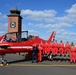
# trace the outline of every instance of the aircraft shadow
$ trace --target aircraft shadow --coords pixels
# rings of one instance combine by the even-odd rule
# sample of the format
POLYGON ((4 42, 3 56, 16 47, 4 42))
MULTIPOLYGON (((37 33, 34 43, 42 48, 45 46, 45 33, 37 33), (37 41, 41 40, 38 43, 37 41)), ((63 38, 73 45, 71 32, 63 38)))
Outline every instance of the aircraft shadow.
POLYGON ((28 58, 24 59, 12 61, 7 62, 10 64, 17 63, 29 61, 31 61, 31 58, 28 58))
MULTIPOLYGON (((25 62, 30 61, 31 63, 32 59, 33 58, 27 58, 18 60, 12 61, 7 62, 10 64, 15 63, 25 62)), ((70 59, 66 58, 55 58, 55 57, 50 61, 62 61, 60 62, 66 61, 70 61, 70 59)), ((47 56, 43 57, 42 56, 42 61, 50 60, 47 58, 47 56)))

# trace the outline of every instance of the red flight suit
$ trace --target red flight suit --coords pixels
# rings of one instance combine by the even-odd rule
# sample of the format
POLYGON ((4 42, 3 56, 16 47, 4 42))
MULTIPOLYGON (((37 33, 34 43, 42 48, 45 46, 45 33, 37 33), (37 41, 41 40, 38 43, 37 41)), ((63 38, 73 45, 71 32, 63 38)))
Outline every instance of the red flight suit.
POLYGON ((53 51, 54 47, 52 41, 49 45, 49 51, 52 52, 53 55, 53 51))
POLYGON ((76 60, 76 54, 75 50, 76 48, 74 47, 71 48, 70 60, 71 64, 73 61, 75 64, 76 60))
POLYGON ((38 48, 39 49, 38 56, 38 61, 42 61, 42 51, 43 49, 41 45, 39 45, 38 48))
POLYGON ((59 45, 59 51, 60 55, 62 55, 64 51, 64 45, 65 44, 61 43, 59 45))
POLYGON ((65 44, 65 48, 64 52, 65 50, 64 54, 68 53, 69 56, 71 52, 70 45, 71 44, 67 43, 65 44))
POLYGON ((58 43, 56 41, 54 44, 54 50, 53 48, 54 52, 52 53, 57 54, 58 54, 58 43))
POLYGON ((42 48, 42 54, 44 54, 44 46, 42 42, 40 45, 42 48))

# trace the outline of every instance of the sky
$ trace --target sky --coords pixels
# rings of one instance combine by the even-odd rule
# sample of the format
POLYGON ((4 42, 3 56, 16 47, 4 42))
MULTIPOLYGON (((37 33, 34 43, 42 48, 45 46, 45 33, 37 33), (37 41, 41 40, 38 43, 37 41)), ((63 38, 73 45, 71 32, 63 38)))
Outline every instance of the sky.
POLYGON ((22 30, 28 30, 29 34, 38 36, 46 40, 47 40, 53 31, 55 31, 56 35, 55 34, 55 39, 58 40, 59 43, 61 39, 65 44, 67 40, 68 41, 71 42, 69 43, 74 42, 76 45, 76 0, 0 0, 1 1, 0 4, 0 36, 8 32, 8 19, 7 15, 10 13, 10 9, 12 8, 16 8, 21 11, 21 16, 23 17, 22 22, 22 30))

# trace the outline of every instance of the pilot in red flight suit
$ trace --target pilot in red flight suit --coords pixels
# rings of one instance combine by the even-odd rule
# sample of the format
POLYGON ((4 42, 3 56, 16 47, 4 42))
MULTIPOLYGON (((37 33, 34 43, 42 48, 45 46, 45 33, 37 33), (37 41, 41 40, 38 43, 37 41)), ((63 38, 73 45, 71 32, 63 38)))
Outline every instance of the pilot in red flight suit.
POLYGON ((57 39, 54 43, 54 54, 57 55, 58 51, 58 46, 57 39))
POLYGON ((50 41, 52 42, 48 44, 48 59, 51 60, 52 60, 53 48, 53 41, 50 41))
POLYGON ((69 56, 71 52, 71 50, 70 45, 68 41, 67 41, 65 45, 65 47, 64 54, 68 53, 69 56))
POLYGON ((39 44, 38 49, 39 49, 38 56, 38 61, 42 61, 42 51, 43 49, 41 44, 39 44))
POLYGON ((60 57, 63 53, 64 49, 64 45, 61 39, 59 46, 59 49, 60 57))
POLYGON ((54 47, 53 44, 53 40, 49 45, 49 49, 50 53, 54 54, 53 53, 53 49, 54 47))
POLYGON ((71 49, 70 59, 70 63, 73 63, 71 62, 75 63, 76 61, 76 51, 75 53, 76 49, 73 45, 71 49))

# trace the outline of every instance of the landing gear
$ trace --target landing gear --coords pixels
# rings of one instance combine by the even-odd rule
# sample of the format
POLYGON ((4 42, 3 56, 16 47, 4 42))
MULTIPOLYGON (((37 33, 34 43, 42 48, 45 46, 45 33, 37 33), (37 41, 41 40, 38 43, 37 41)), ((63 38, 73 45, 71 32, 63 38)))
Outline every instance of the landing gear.
POLYGON ((8 64, 6 60, 4 60, 4 55, 1 55, 1 60, 2 64, 0 65, 4 66, 8 64))

